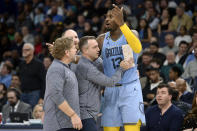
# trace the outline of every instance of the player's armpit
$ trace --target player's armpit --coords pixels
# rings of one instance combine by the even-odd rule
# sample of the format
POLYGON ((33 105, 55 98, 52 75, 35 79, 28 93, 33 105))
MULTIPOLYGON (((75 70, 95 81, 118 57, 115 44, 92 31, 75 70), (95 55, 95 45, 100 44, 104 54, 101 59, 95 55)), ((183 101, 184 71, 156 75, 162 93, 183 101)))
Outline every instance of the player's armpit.
POLYGON ((128 43, 135 53, 140 53, 142 49, 142 46, 140 41, 136 36, 129 28, 125 23, 124 25, 120 26, 120 29, 124 35, 128 43))

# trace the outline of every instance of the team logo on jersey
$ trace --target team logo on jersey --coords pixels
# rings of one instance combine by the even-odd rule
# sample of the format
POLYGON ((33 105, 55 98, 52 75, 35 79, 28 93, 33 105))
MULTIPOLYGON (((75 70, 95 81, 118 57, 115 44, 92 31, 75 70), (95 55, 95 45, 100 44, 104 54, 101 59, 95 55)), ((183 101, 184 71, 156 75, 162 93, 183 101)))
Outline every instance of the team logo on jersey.
POLYGON ((115 47, 111 48, 106 48, 105 50, 105 54, 107 58, 113 56, 122 55, 123 54, 122 51, 122 47, 115 47))

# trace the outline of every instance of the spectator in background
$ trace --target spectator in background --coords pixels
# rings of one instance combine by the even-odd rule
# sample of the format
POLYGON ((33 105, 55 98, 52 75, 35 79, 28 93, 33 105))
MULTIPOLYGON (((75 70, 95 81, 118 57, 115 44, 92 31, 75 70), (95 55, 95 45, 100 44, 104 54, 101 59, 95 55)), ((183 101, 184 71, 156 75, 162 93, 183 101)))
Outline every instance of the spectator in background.
POLYGON ((3 58, 3 54, 4 56, 6 52, 11 50, 11 43, 8 37, 8 36, 5 35, 1 37, 0 40, 0 61, 4 60, 3 59, 2 56, 3 58))
POLYGON ((40 34, 39 34, 35 36, 35 46, 34 44, 35 52, 34 50, 35 55, 37 55, 42 52, 42 45, 43 47, 42 39, 40 34))
POLYGON ((178 91, 177 87, 176 86, 176 82, 175 81, 171 81, 167 83, 172 89, 178 91))
MULTIPOLYGON (((92 28, 92 30, 97 33, 101 30, 101 28, 102 24, 98 14, 96 13, 95 13, 92 18, 92 24, 91 22, 92 28)), ((99 35, 98 33, 97 35, 99 35)))
POLYGON ((149 70, 148 76, 149 80, 145 86, 146 87, 142 90, 144 103, 146 107, 147 106, 152 105, 154 102, 155 104, 155 98, 158 85, 163 82, 163 78, 161 77, 160 76, 159 70, 160 69, 151 67, 149 70))
POLYGON ((35 14, 34 21, 34 25, 38 26, 40 23, 44 21, 44 14, 42 8, 39 7, 35 9, 35 14))
POLYGON ((184 13, 188 15, 188 17, 189 15, 191 19, 193 15, 192 8, 189 8, 193 5, 188 4, 187 6, 186 1, 181 1, 179 4, 179 6, 183 8, 185 12, 184 13))
POLYGON ((187 30, 188 31, 189 31, 193 24, 192 20, 189 16, 184 13, 184 8, 179 6, 179 7, 176 8, 176 15, 173 17, 169 27, 169 30, 172 31, 179 32, 181 27, 181 26, 185 26, 187 30))
POLYGON ((12 75, 11 86, 12 86, 19 89, 21 88, 21 86, 20 88, 21 84, 19 76, 15 74, 12 75))
POLYGON ((195 59, 190 62, 189 63, 186 67, 184 73, 183 72, 182 77, 185 79, 191 77, 193 78, 197 76, 197 45, 194 49, 194 53, 195 59))
POLYGON ((46 56, 46 58, 45 56, 43 62, 45 69, 46 73, 47 71, 50 66, 52 62, 52 61, 51 57, 46 56))
POLYGON ((168 85, 164 84, 161 84, 157 87, 156 100, 158 104, 159 105, 155 105, 147 109, 146 114, 145 112, 146 120, 146 127, 141 130, 144 131, 180 131, 181 125, 183 121, 183 113, 179 108, 172 104, 171 99, 172 101, 172 95, 173 91, 168 85))
POLYGON ((190 35, 187 35, 187 30, 185 26, 181 26, 180 29, 179 33, 178 31, 179 35, 175 38, 175 45, 178 47, 181 41, 186 41, 184 42, 191 43, 192 41, 192 39, 190 35))
POLYGON ((157 31, 158 23, 159 25, 159 18, 157 17, 157 13, 154 7, 153 8, 149 8, 147 14, 148 12, 146 19, 148 22, 149 27, 150 27, 153 32, 157 31))
POLYGON ((145 44, 149 44, 151 40, 152 34, 152 32, 148 25, 147 21, 145 20, 147 19, 140 19, 139 24, 138 30, 139 34, 139 37, 143 45, 144 46, 142 47, 147 47, 150 45, 144 45, 145 44))
POLYGON ((166 62, 164 62, 164 66, 162 66, 161 71, 162 75, 163 74, 166 81, 169 81, 169 72, 172 67, 175 66, 179 67, 183 72, 183 69, 181 65, 180 64, 176 64, 175 59, 175 53, 173 52, 168 52, 166 56, 166 62))
POLYGON ((10 122, 9 117, 10 117, 10 113, 15 112, 24 113, 28 113, 29 115, 29 117, 31 117, 32 109, 30 105, 25 103, 21 101, 20 102, 20 98, 21 94, 19 90, 15 88, 11 88, 13 89, 9 89, 7 92, 7 98, 8 102, 7 104, 3 106, 2 112, 3 116, 3 121, 6 122, 10 122))
POLYGON ((144 52, 141 57, 142 58, 142 62, 140 64, 139 62, 138 69, 140 74, 140 78, 141 77, 145 76, 146 67, 148 67, 152 58, 152 55, 148 52, 144 52))
POLYGON ((191 45, 189 45, 190 47, 188 53, 188 55, 183 66, 184 68, 185 69, 190 62, 195 60, 196 59, 195 56, 195 47, 197 47, 197 41, 193 41, 191 45))
POLYGON ((22 62, 19 67, 19 75, 21 82, 22 97, 21 95, 22 102, 23 101, 29 104, 33 107, 38 103, 39 99, 41 100, 42 99, 40 94, 42 89, 44 88, 45 84, 44 77, 45 79, 44 66, 41 61, 40 61, 35 58, 34 57, 34 47, 32 44, 28 43, 25 43, 23 47, 23 57, 25 61, 22 62))
POLYGON ((173 105, 177 106, 180 110, 181 109, 184 115, 185 116, 191 108, 192 107, 191 104, 181 101, 180 102, 179 96, 179 92, 177 90, 173 90, 172 99, 172 101, 173 105))
POLYGON ((184 102, 191 104, 192 104, 192 102, 194 94, 188 91, 187 89, 187 85, 185 80, 181 78, 180 78, 176 80, 176 86, 179 92, 179 99, 184 102))
POLYGON ((21 30, 23 37, 23 41, 26 43, 30 43, 34 45, 34 37, 31 33, 30 35, 29 28, 27 26, 23 26, 21 30))
POLYGON ((161 34, 163 32, 168 32, 169 30, 168 31, 170 20, 171 20, 170 17, 168 9, 167 8, 163 10, 162 13, 160 23, 158 25, 158 31, 157 29, 158 34, 161 34))
POLYGON ((183 66, 188 55, 189 44, 187 42, 183 41, 181 41, 179 45, 179 48, 177 53, 176 54, 176 58, 175 59, 176 63, 178 63, 182 65, 183 66))
POLYGON ((7 89, 5 85, 6 84, 0 83, 0 112, 2 112, 2 110, 3 106, 7 103, 7 99, 6 95, 7 93, 7 89))
POLYGON ((12 71, 12 67, 11 66, 7 64, 3 64, 3 66, 0 72, 0 83, 4 83, 7 88, 10 86, 12 77, 11 73, 12 71))
POLYGON ((159 12, 160 13, 162 14, 163 10, 167 9, 168 7, 168 1, 166 0, 159 0, 161 1, 157 2, 156 8, 159 12))
POLYGON ((79 14, 77 17, 77 24, 74 29, 78 34, 79 38, 83 36, 84 34, 85 18, 83 14, 79 14))
POLYGON ((159 69, 160 72, 160 70, 162 65, 161 60, 157 59, 152 59, 150 62, 150 66, 154 67, 155 68, 159 69))
POLYGON ((23 35, 19 32, 15 32, 14 39, 14 44, 12 45, 12 49, 18 50, 16 51, 18 52, 20 57, 22 56, 22 48, 24 44, 23 37, 23 35))
POLYGON ((165 42, 167 45, 161 49, 163 54, 167 54, 168 52, 173 51, 175 54, 178 50, 178 48, 174 43, 174 36, 171 34, 167 34, 165 37, 165 42))
POLYGON ((169 81, 176 81, 179 77, 180 79, 180 77, 182 74, 182 72, 180 68, 176 66, 174 66, 170 69, 169 74, 169 81))
POLYGON ((21 58, 19 53, 16 49, 12 49, 14 50, 11 50, 11 61, 13 65, 13 68, 14 72, 17 70, 19 65, 21 61, 21 58))
POLYGON ((51 3, 51 7, 49 10, 48 8, 47 15, 53 15, 54 13, 58 15, 61 16, 65 15, 64 14, 64 12, 62 8, 63 7, 58 6, 56 1, 52 1, 51 3), (56 12, 54 12, 54 11, 55 11, 56 12))
POLYGON ((153 59, 155 59, 159 60, 162 65, 163 65, 164 61, 165 61, 166 57, 164 54, 159 52, 159 44, 155 42, 153 42, 152 44, 151 42, 149 49, 150 49, 150 53, 152 54, 153 59))
MULTIPOLYGON (((46 74, 48 70, 48 69, 52 63, 52 58, 50 56, 46 56, 45 58, 44 56, 43 63, 45 69, 45 73, 44 71, 45 75, 43 76, 46 76, 46 74)), ((40 92, 41 96, 40 95, 41 98, 38 102, 38 104, 43 104, 43 100, 45 92, 45 85, 41 90, 41 94, 40 92)), ((44 81, 46 81, 45 79, 44 81)), ((45 78, 46 77, 44 77, 44 78, 45 78)))
POLYGON ((197 129, 197 93, 196 91, 193 99, 192 107, 191 112, 190 110, 186 116, 185 116, 184 120, 183 127, 182 126, 183 131, 193 131, 191 130, 196 131, 197 129))
POLYGON ((39 104, 35 105, 35 106, 33 110, 32 115, 34 119, 41 119, 42 121, 44 114, 43 105, 42 104, 39 104))
POLYGON ((145 75, 146 76, 140 77, 140 81, 142 89, 144 89, 149 80, 149 71, 151 67, 152 66, 149 66, 146 68, 145 75))
POLYGON ((84 24, 84 34, 82 35, 87 36, 96 36, 96 34, 92 29, 91 23, 88 21, 87 20, 84 24))

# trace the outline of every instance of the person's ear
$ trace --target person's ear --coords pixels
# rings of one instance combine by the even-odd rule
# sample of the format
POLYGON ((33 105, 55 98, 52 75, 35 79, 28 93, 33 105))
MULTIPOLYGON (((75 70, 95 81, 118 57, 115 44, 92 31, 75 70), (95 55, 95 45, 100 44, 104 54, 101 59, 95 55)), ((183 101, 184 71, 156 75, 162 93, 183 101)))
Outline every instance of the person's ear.
POLYGON ((68 55, 69 54, 69 50, 65 50, 65 55, 68 55))

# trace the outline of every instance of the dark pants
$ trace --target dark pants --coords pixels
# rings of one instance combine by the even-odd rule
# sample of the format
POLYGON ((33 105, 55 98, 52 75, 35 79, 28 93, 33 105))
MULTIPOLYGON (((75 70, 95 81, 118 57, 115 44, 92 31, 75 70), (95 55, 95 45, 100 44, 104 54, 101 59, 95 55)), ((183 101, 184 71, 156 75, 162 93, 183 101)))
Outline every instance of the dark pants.
POLYGON ((26 103, 31 105, 32 106, 32 110, 37 103, 38 103, 40 96, 40 90, 34 90, 34 91, 26 93, 22 93, 21 98, 22 101, 26 103))
POLYGON ((83 127, 81 131, 98 131, 97 127, 96 122, 93 118, 88 118, 90 119, 86 119, 82 120, 83 127))
POLYGON ((71 128, 63 128, 59 130, 56 131, 80 131, 72 128, 71 128))

